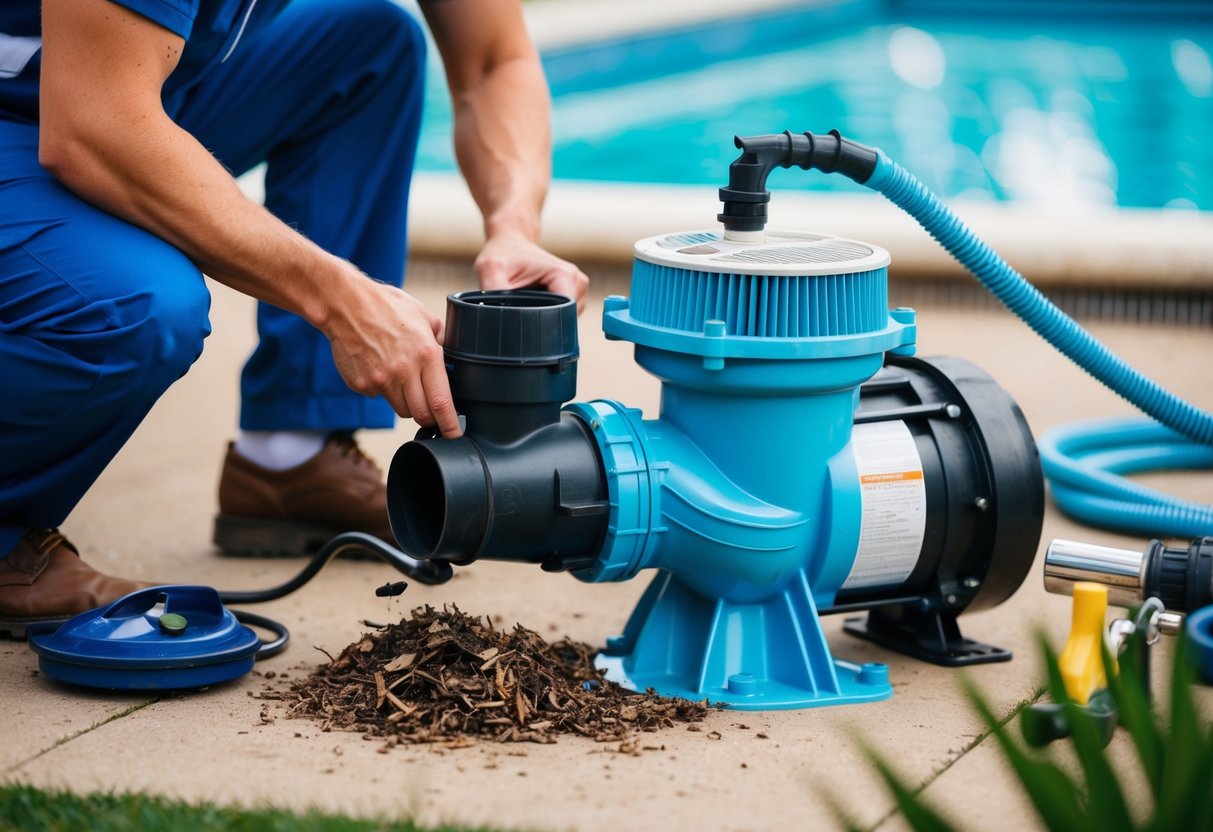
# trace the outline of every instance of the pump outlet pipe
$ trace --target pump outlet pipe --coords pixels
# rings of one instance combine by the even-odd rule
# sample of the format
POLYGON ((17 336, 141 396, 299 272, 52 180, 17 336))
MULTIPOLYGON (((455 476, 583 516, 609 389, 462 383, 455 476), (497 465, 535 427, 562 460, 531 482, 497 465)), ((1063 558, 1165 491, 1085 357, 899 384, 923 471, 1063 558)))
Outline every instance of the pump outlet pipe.
POLYGON ((1060 539, 1053 540, 1046 551, 1044 570, 1045 588, 1051 593, 1071 595, 1077 582, 1094 582, 1108 587, 1108 602, 1125 607, 1141 606, 1148 598, 1157 598, 1168 611, 1187 614, 1213 604, 1213 535, 1193 540, 1185 547, 1170 547, 1155 539, 1138 551, 1060 539))

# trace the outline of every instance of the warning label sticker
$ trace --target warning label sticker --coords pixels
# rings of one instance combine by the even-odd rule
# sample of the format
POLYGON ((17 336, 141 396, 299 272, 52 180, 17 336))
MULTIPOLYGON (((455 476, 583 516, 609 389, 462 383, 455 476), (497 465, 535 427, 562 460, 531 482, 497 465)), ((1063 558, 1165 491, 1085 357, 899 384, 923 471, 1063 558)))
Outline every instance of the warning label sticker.
POLYGON ((844 590, 903 583, 909 576, 917 563, 925 533, 926 513, 926 493, 921 459, 908 426, 902 420, 854 425, 852 443, 859 479, 862 507, 860 535, 855 558, 850 574, 842 586, 844 590))

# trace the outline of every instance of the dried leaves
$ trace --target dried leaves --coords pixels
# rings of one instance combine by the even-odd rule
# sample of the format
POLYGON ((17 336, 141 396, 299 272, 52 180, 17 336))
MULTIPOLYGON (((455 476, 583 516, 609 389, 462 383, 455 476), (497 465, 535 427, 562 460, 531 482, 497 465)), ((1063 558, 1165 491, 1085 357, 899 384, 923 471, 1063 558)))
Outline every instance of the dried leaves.
POLYGON ((554 743, 556 734, 579 734, 600 741, 624 740, 633 733, 701 721, 707 713, 706 704, 632 693, 603 680, 593 665, 593 647, 565 640, 549 644, 536 633, 517 624, 512 632, 497 631, 487 622, 450 607, 439 611, 428 606, 414 610, 409 619, 368 634, 343 650, 339 657, 292 685, 290 715, 320 720, 324 729, 359 731, 397 743, 469 744, 476 737, 500 741, 554 743))

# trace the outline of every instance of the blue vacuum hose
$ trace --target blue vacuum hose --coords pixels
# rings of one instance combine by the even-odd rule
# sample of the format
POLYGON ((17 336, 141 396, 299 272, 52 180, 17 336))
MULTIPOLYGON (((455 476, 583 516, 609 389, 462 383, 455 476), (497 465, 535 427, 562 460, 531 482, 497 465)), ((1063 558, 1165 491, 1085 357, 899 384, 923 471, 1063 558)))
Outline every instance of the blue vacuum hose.
POLYGON ((725 209, 718 217, 730 232, 750 233, 764 228, 769 195, 764 186, 772 167, 797 167, 841 174, 880 193, 913 217, 953 256, 1010 309, 1053 346, 1102 383, 1153 418, 1156 422, 1127 421, 1087 422, 1049 431, 1038 441, 1044 472, 1052 483, 1054 499, 1064 512, 1086 523, 1135 534, 1196 537, 1213 533, 1213 506, 1180 500, 1128 481, 1120 474, 1162 468, 1213 469, 1213 415, 1177 397, 1124 362, 1048 299, 979 238, 920 181, 876 149, 846 139, 837 132, 794 134, 787 130, 782 134, 734 138, 742 153, 730 167, 729 185, 719 192, 725 209))
POLYGON ((1158 421, 1152 422, 1118 420, 1080 423, 1048 431, 1039 441, 1043 468, 1051 483, 1055 501, 1064 512, 1082 522, 1133 534, 1195 537, 1213 531, 1213 507, 1181 500, 1130 482, 1119 474, 1154 469, 1213 468, 1213 416, 1171 393, 1127 364, 1056 306, 974 234, 962 221, 915 177, 880 153, 867 185, 913 216, 939 243, 987 287, 1002 302, 1048 342, 1103 384, 1158 421))
POLYGON ((1050 480, 1054 499, 1065 512, 1081 522, 1129 534, 1160 535, 1188 538, 1206 536, 1213 527, 1213 507, 1182 500, 1127 480, 1119 475, 1150 470, 1213 469, 1213 446, 1202 446, 1153 421, 1122 419, 1078 422, 1052 429, 1037 440, 1044 469, 1050 480))

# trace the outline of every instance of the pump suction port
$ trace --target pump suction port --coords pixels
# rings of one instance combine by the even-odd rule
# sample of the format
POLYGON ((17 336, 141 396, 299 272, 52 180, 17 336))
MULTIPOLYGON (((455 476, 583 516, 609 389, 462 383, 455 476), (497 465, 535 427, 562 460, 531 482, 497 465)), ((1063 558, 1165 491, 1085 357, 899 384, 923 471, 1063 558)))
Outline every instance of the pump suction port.
POLYGON ((397 451, 388 474, 389 522, 402 549, 415 557, 447 561, 460 565, 482 558, 540 563, 548 570, 572 569, 592 561, 605 534, 608 508, 605 475, 593 442, 581 420, 561 412, 561 405, 575 395, 578 350, 576 305, 570 298, 541 291, 465 291, 448 297, 445 353, 453 396, 465 422, 464 436, 453 440, 442 439, 426 428, 397 451))

